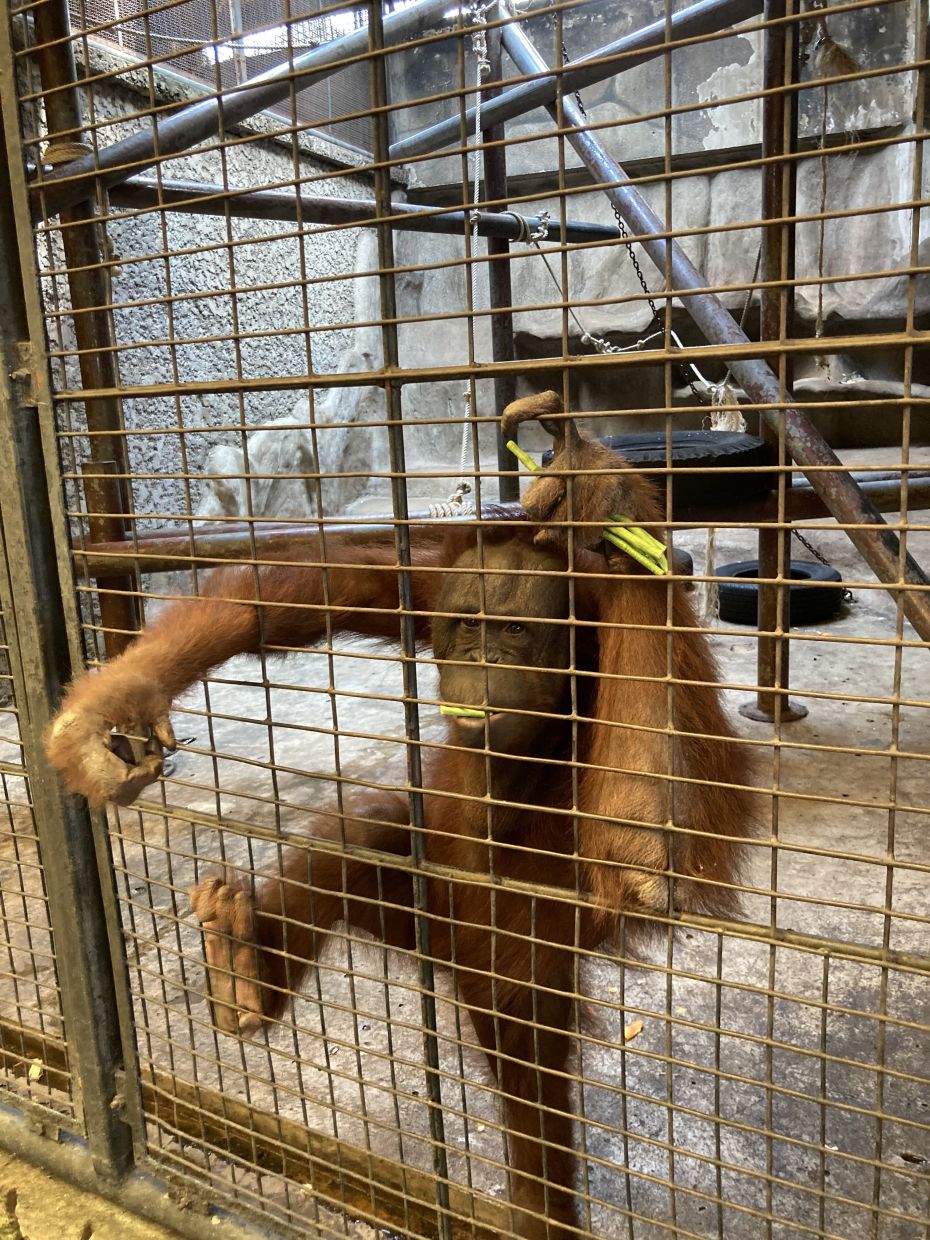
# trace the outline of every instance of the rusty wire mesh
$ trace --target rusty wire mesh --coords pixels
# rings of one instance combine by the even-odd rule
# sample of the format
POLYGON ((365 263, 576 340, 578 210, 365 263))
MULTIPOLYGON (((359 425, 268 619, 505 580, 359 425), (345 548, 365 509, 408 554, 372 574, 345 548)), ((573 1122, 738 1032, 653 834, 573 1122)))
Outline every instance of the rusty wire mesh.
MULTIPOLYGON (((202 0, 164 6, 141 4, 134 8, 116 0, 77 0, 71 7, 73 27, 84 35, 79 48, 91 71, 112 68, 112 56, 125 57, 129 64, 153 60, 162 74, 161 89, 183 95, 184 79, 212 91, 221 91, 288 62, 288 57, 319 46, 363 24, 363 15, 353 7, 337 9, 322 3, 302 9, 299 16, 284 2, 210 4, 202 0), (171 82, 172 73, 183 80, 171 82)), ((327 138, 365 152, 370 145, 368 78, 364 65, 350 66, 340 76, 296 94, 293 117, 287 103, 271 112, 287 123, 295 119, 308 134, 324 125, 327 138)))
POLYGON ((48 903, 23 751, 11 661, 11 653, 3 615, 0 611, 0 807, 0 1011, 0 1087, 8 1103, 34 1105, 37 1114, 52 1111, 58 1120, 74 1120, 71 1071, 66 1051, 58 980, 48 903))
MULTIPOLYGON (((333 923, 316 967, 266 1033, 251 1041, 216 1031, 207 998, 202 935, 187 892, 222 865, 233 878, 279 873, 286 844, 305 838, 311 812, 337 834, 353 795, 387 788, 407 795, 416 822, 420 765, 441 760, 449 742, 431 653, 353 636, 325 584, 339 558, 338 529, 393 524, 401 563, 429 505, 447 504, 461 479, 485 505, 514 480, 495 443, 501 404, 517 393, 558 387, 594 434, 666 431, 668 457, 653 469, 675 549, 689 552, 726 705, 753 764, 749 786, 757 815, 734 919, 658 914, 649 950, 577 947, 569 1072, 578 1093, 574 1190, 581 1235, 925 1239, 930 1186, 927 830, 930 736, 926 642, 904 617, 905 599, 930 599, 926 584, 880 583, 849 539, 863 522, 830 520, 791 463, 783 418, 767 436, 770 464, 746 467, 756 498, 727 504, 728 470, 709 476, 671 457, 672 434, 738 406, 754 433, 762 406, 727 378, 730 359, 763 355, 795 398, 774 403, 806 412, 862 482, 894 474, 878 502, 907 552, 929 562, 930 377, 926 357, 926 10, 914 1, 770 7, 733 28, 665 41, 661 54, 581 91, 586 130, 611 151, 756 345, 706 341, 689 319, 681 288, 634 247, 649 289, 642 288, 605 196, 572 152, 567 91, 554 120, 538 107, 485 134, 476 206, 534 218, 524 237, 489 253, 468 219, 474 196, 475 13, 441 13, 390 51, 354 55, 341 73, 177 154, 138 154, 93 201, 57 208, 63 166, 176 113, 166 66, 228 91, 267 63, 237 59, 233 5, 70 5, 74 35, 57 43, 35 26, 33 5, 14 8, 24 155, 33 169, 40 278, 56 397, 58 440, 89 667, 115 656, 140 619, 156 623, 173 597, 200 593, 213 565, 321 564, 325 623, 314 649, 277 639, 221 664, 174 702, 179 749, 161 782, 109 818, 151 1166, 271 1224, 339 1233, 382 1225, 409 1235, 507 1233, 507 1153, 497 1092, 465 1002, 424 952, 389 950, 348 924, 333 923), (853 594, 832 620, 792 627, 788 698, 788 559, 810 560, 791 530, 808 538, 853 594), (713 608, 714 565, 760 555, 781 584, 758 627, 722 621, 713 608), (80 130, 49 103, 68 95, 47 64, 51 48, 71 47, 82 68, 80 130), (391 198, 462 213, 452 236, 405 230, 391 198), (390 153, 445 116, 459 117, 456 137, 438 152, 390 153), (342 160, 303 141, 308 126, 374 153, 342 160), (135 69, 91 53, 84 31, 134 57, 135 69), (783 127, 762 146, 762 106, 784 103, 783 127), (778 83, 763 82, 763 63, 786 31, 778 83), (757 257, 774 231, 784 242, 773 273, 757 257), (775 716, 759 723, 736 713, 755 698, 775 716), (166 58, 158 41, 170 35, 198 45, 166 58), (683 505, 675 492, 697 477, 698 499, 683 505), (356 203, 355 220, 326 206, 340 198, 356 203), (789 702, 809 707, 806 720, 788 720, 789 702), (245 198, 269 189, 290 206, 245 198), (203 71, 205 44, 225 50, 203 71), (570 220, 609 231, 571 234, 570 220), (768 639, 768 681, 756 657, 768 639)), ((524 24, 547 64, 559 68, 685 5, 531 5, 524 24)), ((0 825, 13 850, 0 913, 51 977, 34 850, 0 825)), ((241 30, 284 31, 288 64, 321 22, 331 37, 358 27, 356 7, 241 4, 241 30)), ((55 986, 34 980, 16 995, 15 1026, 55 1020, 55 986)), ((491 66, 480 93, 534 76, 494 57, 495 32, 515 22, 488 11, 491 66)), ((543 849, 537 876, 540 910, 567 860, 543 849)), ((534 426, 520 440, 538 459, 550 439, 534 426)))

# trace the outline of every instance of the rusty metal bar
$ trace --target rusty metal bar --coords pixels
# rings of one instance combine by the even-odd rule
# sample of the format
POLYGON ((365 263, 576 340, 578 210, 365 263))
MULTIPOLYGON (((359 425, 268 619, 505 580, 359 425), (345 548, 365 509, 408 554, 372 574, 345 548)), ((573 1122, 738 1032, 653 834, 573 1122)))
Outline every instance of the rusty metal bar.
MULTIPOLYGON (((65 226, 62 235, 72 307, 78 312, 73 317, 83 387, 89 390, 119 387, 109 292, 103 264, 103 224, 98 221, 92 186, 84 184, 80 196, 72 199, 60 218, 65 226)), ((35 53, 43 88, 50 141, 46 156, 56 160, 56 147, 65 151, 76 142, 84 124, 72 45, 67 0, 47 0, 34 11, 37 46, 35 53)), ((125 537, 131 530, 130 520, 122 515, 131 510, 130 468, 119 397, 102 395, 85 397, 86 422, 90 431, 90 457, 102 475, 111 464, 118 476, 109 481, 101 477, 87 495, 88 509, 109 514, 105 519, 109 538, 125 537)), ((123 649, 142 622, 135 596, 138 582, 130 573, 119 586, 120 593, 99 598, 108 654, 115 656, 123 649)))
MULTIPOLYGON (((514 360, 513 301, 509 239, 489 232, 487 250, 492 260, 488 265, 489 306, 494 311, 490 324, 492 356, 495 362, 514 360)), ((494 212, 479 213, 479 234, 481 216, 504 212, 508 193, 507 159, 503 124, 496 124, 482 130, 482 141, 487 144, 484 151, 484 198, 497 204, 494 212)), ((512 459, 497 428, 498 491, 501 502, 519 500, 519 479, 512 459)), ((502 46, 500 28, 493 28, 487 32, 487 56, 490 67, 488 76, 492 82, 500 81, 502 76, 502 46)), ((495 410, 501 411, 516 398, 516 375, 495 375, 493 382, 495 410)), ((491 87, 487 93, 490 99, 499 94, 501 89, 491 87)), ((567 240, 573 229, 567 222, 564 231, 567 240)), ((498 218, 505 219, 512 213, 505 213, 498 218)))
POLYGON ((0 606, 15 623, 15 656, 10 661, 36 829, 45 864, 43 879, 47 891, 62 1009, 74 1068, 74 1103, 83 1122, 94 1164, 101 1176, 118 1177, 131 1165, 133 1133, 117 1100, 124 1053, 119 1016, 120 999, 112 968, 110 945, 120 941, 116 925, 107 919, 94 833, 85 802, 76 797, 62 797, 57 777, 45 754, 43 737, 71 668, 67 618, 59 587, 56 550, 57 525, 52 512, 38 407, 40 385, 36 372, 42 364, 33 352, 4 127, 0 120, 0 303, 0 461, 0 525, 9 576, 0 582, 0 606))
MULTIPOLYGON (((828 509, 839 523, 849 525, 848 536, 877 576, 893 593, 903 585, 930 585, 930 579, 909 552, 902 559, 898 538, 886 527, 877 508, 841 467, 841 462, 804 413, 787 405, 784 409, 764 410, 761 416, 776 432, 782 425, 786 447, 828 509), (836 466, 836 471, 816 469, 805 470, 809 466, 836 466), (874 531, 859 526, 877 525, 874 531)), ((579 127, 565 135, 594 178, 603 185, 608 198, 634 232, 643 236, 642 247, 663 274, 668 262, 675 290, 683 306, 709 342, 746 346, 752 343, 714 293, 691 293, 687 290, 706 288, 707 282, 674 240, 655 235, 666 231, 664 224, 619 165, 590 133, 583 131, 584 119, 573 98, 562 99, 562 110, 566 125, 579 127)), ((778 380, 768 364, 759 358, 733 359, 730 369, 752 402, 780 406, 786 400, 778 380)), ((522 73, 541 72, 547 67, 532 43, 517 25, 504 27, 503 45, 522 73)), ((930 643, 930 596, 914 591, 905 591, 903 605, 908 619, 922 640, 930 643)), ((555 117, 558 109, 550 105, 550 113, 555 117)))
MULTIPOLYGON (((763 7, 762 0, 703 0, 667 18, 663 17, 596 50, 554 74, 544 63, 532 69, 521 68, 521 72, 546 75, 504 91, 497 99, 482 105, 482 122, 491 128, 554 102, 561 87, 565 95, 617 75, 663 54, 668 42, 714 34, 760 13, 763 7)), ((397 162, 459 142, 461 117, 455 116, 397 142, 390 147, 391 160, 397 162)), ((475 126, 475 111, 473 107, 465 113, 464 123, 470 130, 475 126)), ((510 27, 502 27, 505 46, 510 27)))
MULTIPOLYGON (((252 79, 247 86, 202 99, 165 118, 152 119, 152 125, 98 152, 79 158, 46 175, 34 187, 34 201, 45 217, 84 201, 97 185, 112 186, 210 137, 287 98, 293 90, 300 90, 337 72, 346 62, 366 56, 369 50, 368 29, 362 28, 310 51, 252 79)), ((38 40, 37 56, 46 61, 74 64, 67 25, 61 23, 62 0, 49 0, 35 9, 38 40), (49 21, 49 9, 53 9, 57 18, 49 21)), ((448 7, 448 0, 422 0, 394 12, 384 20, 386 46, 404 42, 441 20, 448 7)), ((78 115, 68 124, 54 127, 74 141, 79 137, 82 128, 78 115)), ((49 108, 59 109, 60 91, 48 96, 49 108)), ((53 84, 59 87, 74 79, 61 76, 53 84)))
MULTIPOLYGON (((796 161, 777 159, 797 149, 798 94, 773 90, 762 99, 762 151, 765 162, 762 171, 762 215, 769 222, 762 235, 761 276, 766 285, 761 292, 760 339, 782 341, 794 334, 794 288, 788 281, 794 278, 794 226, 786 222, 796 214, 796 161)), ((740 713, 757 721, 785 723, 805 717, 809 711, 802 703, 791 703, 786 695, 790 681, 790 644, 783 636, 773 636, 778 628, 786 635, 790 627, 789 588, 771 581, 760 582, 758 600, 757 692, 755 704, 744 704, 740 713)), ((797 30, 783 23, 788 10, 787 0, 766 0, 763 54, 763 88, 767 90, 797 79, 797 30)), ((779 528, 761 526, 758 539, 759 579, 790 578, 791 536, 779 528)), ((760 432, 777 461, 781 453, 780 433, 761 418, 760 432)), ((784 355, 780 360, 787 390, 791 385, 791 358, 784 355)), ((791 474, 779 475, 778 488, 791 488, 791 474)))
MULTIPOLYGON (((387 375, 383 382, 390 467, 394 538, 398 562, 398 599, 402 613, 398 618, 402 665, 411 852, 416 870, 413 883, 418 975, 423 988, 420 1000, 426 1093, 429 1103, 429 1128, 433 1143, 432 1159, 439 1240, 452 1240, 447 1149, 442 1100, 435 981, 428 879, 422 867, 426 857, 426 820, 423 801, 424 778, 421 757, 418 701, 417 642, 413 616, 410 533, 408 508, 402 386, 388 376, 399 369, 399 355, 393 230, 385 221, 377 226, 382 359, 387 375)), ((366 38, 373 54, 370 64, 375 199, 378 216, 384 219, 391 211, 391 187, 388 154, 388 113, 389 95, 383 51, 386 25, 379 0, 369 0, 366 38)))
MULTIPOLYGON (((147 573, 174 572, 195 558, 200 567, 253 557, 253 547, 260 547, 263 557, 278 558, 291 551, 298 560, 302 548, 319 549, 318 521, 307 525, 237 523, 192 535, 176 533, 138 533, 133 552, 120 542, 73 546, 77 572, 87 578, 107 579, 136 567, 147 573)), ((900 474, 890 472, 882 475, 862 475, 858 484, 879 511, 895 512, 900 506, 900 474)), ((793 487, 786 498, 785 520, 814 520, 832 516, 811 486, 805 483, 793 487)), ((390 517, 363 523, 336 521, 323 523, 326 533, 346 542, 362 545, 374 534, 383 534, 394 529, 390 517)), ((734 506, 720 505, 675 510, 674 519, 694 526, 734 520, 734 506)), ((772 496, 754 501, 743 501, 736 508, 741 523, 778 521, 777 499, 772 496)), ((909 470, 908 509, 930 509, 930 470, 909 470)), ((428 521, 426 513, 407 513, 408 520, 415 524, 428 521)), ((519 512, 515 506, 494 511, 503 516, 519 512)))
MULTIPOLYGON (((374 226, 378 221, 375 200, 319 196, 275 190, 255 190, 238 193, 217 185, 179 180, 150 181, 135 177, 109 191, 110 206, 139 209, 175 209, 185 214, 310 223, 374 226)), ((434 208, 391 201, 388 220, 396 230, 424 232, 460 236, 470 221, 470 214, 460 210, 439 212, 434 208)), ((506 242, 524 240, 541 222, 539 215, 525 216, 498 208, 478 212, 478 235, 506 242)), ((547 239, 554 242, 577 243, 613 240, 621 235, 614 225, 571 220, 563 226, 555 219, 548 224, 547 239)), ((504 153, 502 149, 485 151, 486 170, 504 153)), ((485 197, 497 201, 489 181, 485 197)))

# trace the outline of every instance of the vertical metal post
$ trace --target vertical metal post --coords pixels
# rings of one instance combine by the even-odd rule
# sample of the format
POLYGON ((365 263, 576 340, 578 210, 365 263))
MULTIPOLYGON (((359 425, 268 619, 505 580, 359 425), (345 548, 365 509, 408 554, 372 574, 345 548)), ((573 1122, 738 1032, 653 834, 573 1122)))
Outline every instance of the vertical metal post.
MULTIPOLYGON (((119 945, 118 929, 108 922, 92 828, 83 800, 61 796, 57 777, 45 758, 42 739, 63 685, 70 675, 69 634, 60 589, 56 545, 56 524, 49 495, 39 407, 41 382, 39 352, 31 344, 9 170, 6 159, 0 159, 0 328, 0 486, 0 521, 9 575, 0 585, 9 627, 15 629, 11 658, 31 799, 43 857, 69 1056, 75 1060, 77 1097, 95 1167, 101 1175, 121 1176, 131 1164, 132 1130, 124 1120, 118 1081, 124 1058, 110 945, 119 945)), ((24 185, 20 208, 28 213, 24 185)))
MULTIPOLYGON (((415 866, 414 887, 419 976, 423 989, 421 1001, 429 1119, 438 1210, 437 1229, 441 1240, 451 1240, 452 1230, 449 1209, 449 1182, 439 1069, 435 987, 428 902, 428 881, 422 870, 426 844, 422 789, 423 785, 417 700, 416 647, 410 567, 411 561, 402 400, 402 388, 393 378, 386 378, 384 384, 396 549, 399 563, 398 582, 405 721, 411 826, 411 848, 415 866)), ((386 221, 391 214, 388 95, 381 0, 369 0, 369 37, 374 169, 374 195, 379 222, 377 226, 382 350, 384 370, 389 374, 399 368, 393 229, 386 221)))
POLYGON ((248 79, 248 69, 243 38, 244 28, 241 0, 228 0, 228 9, 232 35, 238 36, 238 40, 232 43, 233 55, 237 83, 241 85, 248 79))
MULTIPOLYGON (((118 388, 109 288, 103 265, 104 249, 93 197, 61 211, 62 235, 83 387, 89 390, 118 388)), ((37 48, 35 55, 41 77, 53 163, 56 145, 63 144, 63 159, 71 159, 84 127, 70 30, 67 0, 46 0, 33 10, 37 48)), ((111 472, 118 475, 109 480, 100 477, 85 491, 88 511, 97 511, 96 529, 108 539, 123 540, 131 531, 131 523, 124 514, 131 511, 128 454, 119 399, 113 396, 88 396, 85 403, 91 458, 99 473, 111 472)), ((98 596, 108 655, 115 656, 126 646, 140 625, 137 576, 131 574, 109 582, 107 590, 98 596)))
MULTIPOLYGON (((797 28, 784 23, 790 0, 766 0, 764 16, 766 23, 764 33, 763 88, 773 91, 763 99, 762 138, 763 167, 762 215, 767 224, 763 231, 761 275, 766 285, 761 294, 760 340, 783 340, 793 335, 794 301, 793 289, 788 283, 794 275, 794 223, 790 221, 796 211, 796 160, 781 158, 795 152, 797 139, 797 93, 786 94, 775 88, 795 82, 797 74, 797 28)), ((773 635, 779 624, 785 635, 790 630, 790 584, 777 585, 772 581, 758 587, 757 693, 755 702, 742 705, 740 713, 753 720, 790 722, 807 716, 807 707, 788 701, 790 643, 787 637, 773 635)), ((790 583, 791 534, 762 526, 758 538, 759 578, 781 577, 790 583)), ((775 457, 784 465, 783 434, 760 416, 760 432, 775 457)), ((778 477, 779 516, 786 511, 786 492, 792 483, 789 472, 778 477)), ((781 357, 781 376, 786 397, 791 390, 790 359, 781 357)))
MULTIPOLYGON (((495 362, 515 360, 512 305, 513 305, 509 242, 502 238, 488 237, 487 247, 490 259, 488 271, 492 355, 495 362)), ((494 211, 505 210, 508 193, 506 151, 505 145, 485 147, 484 156, 485 202, 494 204, 486 209, 494 211)), ((499 498, 503 502, 519 499, 519 480, 514 461, 507 449, 499 430, 497 436, 498 468, 501 472, 498 480, 499 498)), ((499 82, 502 77, 502 46, 500 28, 493 28, 486 33, 490 80, 499 82)), ((495 407, 498 414, 516 398, 516 379, 514 375, 495 376, 493 383, 495 407)), ((503 123, 482 131, 483 143, 502 143, 505 136, 503 123)), ((501 86, 489 88, 485 95, 491 99, 500 93, 501 86)))

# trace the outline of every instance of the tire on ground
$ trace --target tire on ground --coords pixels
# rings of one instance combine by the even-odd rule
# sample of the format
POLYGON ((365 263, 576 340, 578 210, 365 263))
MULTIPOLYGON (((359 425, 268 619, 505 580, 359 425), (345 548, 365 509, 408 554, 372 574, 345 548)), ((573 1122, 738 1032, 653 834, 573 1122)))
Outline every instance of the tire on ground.
MULTIPOLYGON (((793 627, 834 619, 843 602, 843 587, 831 583, 842 583, 841 574, 834 568, 807 561, 791 560, 790 567, 792 582, 789 591, 790 623, 793 627)), ((715 571, 718 578, 742 578, 719 583, 719 613, 721 620, 739 624, 756 624, 758 617, 758 586, 759 560, 751 559, 718 566, 715 571)))

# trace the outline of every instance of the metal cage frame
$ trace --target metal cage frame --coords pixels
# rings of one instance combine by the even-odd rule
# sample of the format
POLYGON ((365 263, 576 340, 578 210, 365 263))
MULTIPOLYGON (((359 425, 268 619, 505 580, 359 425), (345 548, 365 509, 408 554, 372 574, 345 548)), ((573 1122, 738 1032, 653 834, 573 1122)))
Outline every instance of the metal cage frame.
MULTIPOLYGON (((914 885, 930 867, 908 850, 928 807, 900 789, 929 784, 930 752, 908 746, 905 724, 930 707, 909 661, 930 646, 930 582, 913 549, 930 528, 912 515, 930 506, 930 470, 912 449, 912 415, 930 409, 930 389, 917 391, 927 323, 917 287, 930 270, 921 246, 928 26, 925 0, 801 4, 791 0, 716 0, 658 5, 659 18, 569 61, 565 29, 587 1, 449 10, 445 0, 368 6, 368 24, 268 71, 177 107, 152 86, 162 53, 138 57, 148 101, 97 116, 87 101, 127 70, 79 71, 68 0, 7 5, 0 31, 0 87, 6 160, 0 175, 0 350, 1 610, 9 696, 2 776, 12 870, 0 870, 0 905, 14 1014, 0 1016, 0 1144, 189 1237, 347 1233, 354 1220, 416 1236, 515 1235, 513 1217, 481 1177, 507 1179, 507 1156, 477 1148, 460 1003, 448 997, 434 970, 428 883, 457 878, 424 853, 425 761, 446 743, 421 726, 420 709, 438 705, 424 682, 413 578, 421 531, 470 519, 419 512, 410 479, 454 480, 454 468, 409 467, 409 386, 464 385, 464 413, 432 414, 433 425, 473 428, 460 465, 486 507, 518 503, 521 484, 494 417, 479 411, 479 384, 501 412, 523 384, 540 387, 656 367, 669 455, 651 474, 665 489, 665 524, 672 539, 703 528, 759 539, 755 678, 724 678, 762 731, 739 742, 770 757, 772 775, 750 789, 771 802, 769 835, 750 842, 769 872, 739 884, 758 916, 668 912, 651 917, 666 947, 638 964, 665 997, 651 1009, 625 976, 596 998, 609 1032, 569 1031, 578 1046, 582 1235, 737 1237, 745 1224, 775 1236, 926 1238, 930 1122, 907 1111, 928 1079, 918 1049, 930 1034, 930 948, 909 946, 930 920, 927 904, 898 904, 898 874, 914 885), (322 988, 320 1088, 334 1131, 313 1127, 300 1029, 260 1058, 221 1042, 192 1002, 206 1001, 206 983, 192 979, 195 928, 182 891, 211 859, 251 877, 256 843, 277 857, 297 809, 277 781, 296 772, 275 756, 276 709, 301 687, 270 673, 264 659, 289 647, 267 642, 258 679, 216 672, 190 713, 208 730, 208 742, 180 747, 206 763, 177 787, 106 815, 63 793, 43 741, 72 671, 117 658, 171 589, 152 579, 187 572, 198 594, 202 569, 231 564, 320 566, 323 583, 323 686, 332 725, 285 724, 332 738, 342 853, 348 859, 341 747, 390 742, 402 755, 411 836, 410 875, 417 940, 406 983, 418 1012, 402 1017, 355 991, 380 984, 354 959, 352 931, 332 933, 348 952, 336 1004, 355 1032, 328 1035, 322 988), (671 90, 678 57, 732 35, 736 26, 760 39, 760 86, 703 107, 761 105, 758 146, 707 158, 703 170, 746 169, 759 177, 761 205, 729 226, 761 236, 756 274, 719 285, 688 254, 719 227, 673 225, 672 190, 688 163, 674 163, 673 121, 694 109, 671 90), (262 475, 249 467, 248 396, 308 388, 313 467, 298 472, 318 507, 310 517, 244 517, 195 523, 186 438, 212 429, 185 422, 184 401, 213 398, 239 410, 211 431, 240 437, 245 495, 262 475), (113 228, 152 218, 160 232, 131 262, 171 265, 183 252, 174 222, 208 218, 226 230, 216 243, 191 242, 191 262, 225 255, 231 318, 231 362, 223 376, 180 377, 178 350, 190 342, 169 317, 187 294, 169 287, 166 336, 142 341, 119 318, 147 299, 117 296, 113 228), (861 331, 800 331, 792 305, 799 289, 824 288, 823 228, 868 214, 905 216, 908 258, 891 270, 831 274, 830 281, 896 278, 904 285, 901 321, 861 331), (696 388, 676 393, 681 366, 715 368, 717 408, 756 416, 773 485, 757 499, 676 505, 671 433, 676 417, 702 407, 696 388), (394 538, 401 688, 339 687, 333 548, 361 544, 378 533, 394 538), (864 354, 895 350, 901 393, 865 396, 877 415, 900 416, 900 451, 891 468, 849 466, 816 426, 816 402, 791 393, 798 358, 864 354), (310 272, 303 245, 366 228, 374 238, 378 312, 370 326, 381 358, 355 370, 318 369, 309 295, 360 273, 310 272), (828 517, 849 539, 861 564, 841 585, 892 604, 877 631, 793 636, 789 618, 791 537, 828 517), (855 809, 886 815, 882 840, 856 847, 781 838, 778 815, 793 799, 843 806, 807 769, 799 788, 781 780, 790 756, 887 760, 888 791, 851 798, 855 809), (305 173, 298 158, 298 90, 360 63, 370 74, 371 158, 305 173), (365 474, 357 460, 326 470, 318 444, 334 428, 313 401, 347 388, 379 392, 384 414, 354 424, 379 439, 390 513, 329 512, 322 483, 365 474), (800 170, 898 144, 913 147, 913 184, 907 200, 799 208, 800 170), (622 122, 650 120, 665 142, 661 157, 621 167, 608 141, 617 117, 590 119, 579 94, 645 65, 662 77, 662 106, 622 122), (420 316, 435 326, 465 321, 465 358, 410 365, 399 332, 423 325, 398 302, 399 282, 447 267, 468 273, 462 305, 420 316), (240 328, 240 304, 293 291, 303 307, 307 373, 248 373, 242 343, 274 332, 240 328), (826 133, 828 90, 897 74, 911 83, 912 129, 826 133), (269 135, 294 155, 292 175, 266 187, 172 175, 170 163, 193 149, 227 155, 269 135), (843 690, 791 683, 789 656, 795 641, 870 648, 890 661, 880 685, 843 690), (824 53, 830 21, 887 7, 907 16, 909 56, 870 68, 824 53), (134 437, 153 433, 125 411, 146 399, 174 410, 153 432, 177 437, 181 464, 163 473, 187 498, 177 513, 140 506, 134 437), (569 296, 571 258, 625 251, 647 256, 662 285, 643 289, 606 298, 569 296), (240 756, 272 781, 254 819, 225 784, 216 723, 266 727, 268 757, 240 756), (887 744, 791 737, 801 700, 887 711, 887 744), (874 901, 783 887, 780 856, 879 872, 883 891, 874 901), (558 157, 546 191, 508 172, 509 126, 542 110, 558 157), (635 352, 584 332, 593 355, 571 345, 585 316, 603 305, 653 308, 658 329, 635 352), (621 1154, 588 1150, 585 1095, 604 1084, 580 1065, 602 1048, 619 1054, 615 1119, 595 1121, 621 1154), (455 72, 451 88, 393 99, 389 57, 440 49, 455 72), (290 280, 237 287, 236 254, 295 238, 302 266, 290 280), (402 178, 437 154, 459 160, 460 176, 411 202, 396 200, 402 178), (515 318, 542 310, 560 315, 559 344, 552 355, 521 355, 515 318), (512 276, 543 251, 559 293, 543 306, 521 304, 512 276), (393 1028, 420 1039, 425 1128, 409 1138, 409 1051, 395 1049, 393 1028), (340 693, 355 707, 389 700, 402 716, 402 736, 336 713, 340 693), (404 233, 457 239, 452 259, 399 260, 394 242, 404 233), (862 1060, 832 1050, 832 1021, 848 1018, 875 1036, 862 1060), (798 227, 821 228, 821 271, 797 274, 798 227), (123 352, 151 348, 164 377, 123 382, 123 352), (828 1108, 873 1133, 846 1152, 829 1140, 828 1108), (804 90, 824 96, 821 140, 802 138, 798 112, 804 90), (575 218, 580 188, 604 193, 616 223, 575 218), (438 103, 447 119, 391 135, 398 114, 438 103), (823 912, 824 930, 783 923, 779 909, 795 900, 823 912), (776 1115, 781 1103, 814 1108, 808 1129, 788 1132, 776 1115), (558 61, 543 58, 527 28, 540 15, 550 24, 558 61), (368 1116, 364 1091, 373 1082, 392 1100, 394 1120, 368 1116), (336 1092, 355 1077, 332 1056, 356 1057, 360 1119, 336 1092), (741 1169, 720 1133, 743 1135, 760 1161, 741 1169), (724 1057, 739 1039, 765 1062, 761 1075, 724 1057), (791 1177, 773 1150, 801 1151, 811 1183, 791 1177), (360 1050, 360 1020, 384 1023, 384 1047, 360 1050), (680 965, 675 933, 694 937, 707 958, 680 965), (637 1179, 668 1202, 660 1218, 628 1187, 637 1179), (746 1119, 721 1109, 725 1091, 755 1099, 746 1119), (680 1093, 677 1076, 704 1073, 707 1099, 680 1093), (814 1031, 797 1045, 781 1025, 795 1010, 814 1031), (664 1027, 642 1052, 631 1014, 664 1027), (689 1034, 711 1047, 696 1069, 679 1039, 689 1034), (732 1029, 742 1003, 763 1013, 755 1030, 732 1029), (628 1179, 607 1201, 587 1175, 628 1179), (340 176, 365 176, 369 194, 337 192, 340 176), (704 1129, 694 1148, 677 1144, 684 1120, 704 1129), (710 1016, 675 1007, 690 985, 710 1016), (368 1125, 396 1140, 399 1155, 372 1142, 368 1125), (758 978, 723 963, 738 948, 758 978), (830 1095, 840 1072, 865 1084, 830 1095), (253 1103, 252 1086, 273 1094, 273 1110, 253 1103), (783 978, 788 952, 806 987, 783 978), (487 305, 478 305, 473 282, 487 278, 487 305), (800 71, 801 42, 820 49, 800 71), (558 219, 532 204, 556 197, 558 219), (366 1141, 339 1133, 358 1119, 366 1141), (475 344, 487 323, 487 358, 475 344), (757 332, 745 316, 757 298, 757 332)), ((577 950, 575 1000, 581 967, 599 969, 608 956, 577 950)), ((566 888, 536 883, 530 899, 566 901, 566 888)), ((356 656, 375 669, 386 659, 373 648, 356 656)), ((671 601, 661 642, 676 640, 671 601)), ((576 741, 565 765, 583 768, 576 741)))

